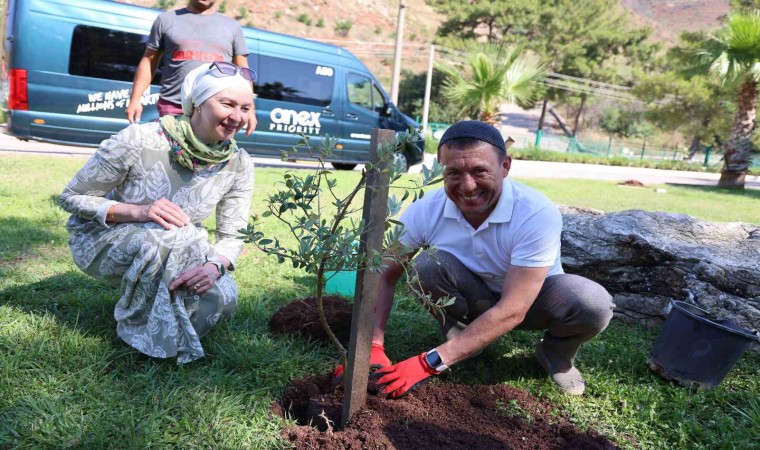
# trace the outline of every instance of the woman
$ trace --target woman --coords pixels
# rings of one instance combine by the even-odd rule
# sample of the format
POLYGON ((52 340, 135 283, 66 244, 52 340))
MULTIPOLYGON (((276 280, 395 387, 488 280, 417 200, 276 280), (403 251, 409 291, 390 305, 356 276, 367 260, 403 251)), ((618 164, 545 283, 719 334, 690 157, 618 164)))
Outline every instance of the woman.
POLYGON ((161 358, 177 356, 178 363, 190 362, 205 355, 200 340, 220 318, 229 316, 236 309, 238 289, 229 274, 242 248, 237 231, 245 226, 254 185, 253 162, 246 152, 237 148, 233 135, 242 128, 253 105, 253 72, 227 63, 205 64, 189 73, 182 86, 183 115, 162 117, 159 121, 130 126, 103 142, 97 151, 66 187, 60 201, 63 208, 73 214, 66 225, 70 233, 69 244, 75 264, 86 273, 121 286, 122 294, 115 307, 118 334, 127 344, 148 355, 161 358), (216 242, 212 245, 200 224, 216 206, 216 242))

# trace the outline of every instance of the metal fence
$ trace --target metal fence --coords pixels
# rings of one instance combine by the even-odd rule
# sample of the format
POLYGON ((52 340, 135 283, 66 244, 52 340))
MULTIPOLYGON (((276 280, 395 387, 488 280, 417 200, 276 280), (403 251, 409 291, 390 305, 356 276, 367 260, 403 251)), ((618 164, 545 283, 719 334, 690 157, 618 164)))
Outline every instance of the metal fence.
MULTIPOLYGON (((611 136, 606 139, 594 139, 581 136, 575 137, 568 137, 564 135, 531 132, 523 133, 504 132, 515 141, 512 148, 525 150, 536 149, 574 154, 585 154, 610 158, 624 158, 633 160, 682 161, 688 156, 688 147, 677 143, 665 143, 644 139, 621 139, 611 136)), ((714 166, 722 163, 722 153, 716 151, 709 147, 704 147, 690 158, 691 162, 700 163, 704 166, 714 166)), ((429 131, 435 139, 439 139, 449 124, 430 122, 429 131)), ((750 167, 760 167, 760 156, 751 161, 750 167)))

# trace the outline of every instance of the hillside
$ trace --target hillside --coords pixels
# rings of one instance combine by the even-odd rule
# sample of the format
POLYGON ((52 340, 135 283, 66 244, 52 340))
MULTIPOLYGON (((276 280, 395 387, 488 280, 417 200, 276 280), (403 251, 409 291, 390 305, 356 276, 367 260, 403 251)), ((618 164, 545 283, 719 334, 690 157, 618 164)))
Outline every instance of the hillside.
POLYGON ((729 0, 671 0, 667 1, 657 0, 621 0, 621 5, 632 12, 632 16, 639 24, 651 27, 653 31, 653 39, 663 42, 665 46, 676 44, 679 34, 683 31, 714 30, 721 25, 720 19, 729 13, 729 0))
MULTIPOLYGON (((346 48, 363 60, 389 91, 390 84, 399 0, 224 0, 217 2, 221 11, 228 16, 236 18, 243 25, 299 36, 339 45, 346 48), (350 28, 343 37, 338 29, 341 22, 345 25, 350 22, 350 28)), ((700 29, 712 30, 720 26, 720 19, 729 11, 728 0, 620 0, 621 5, 630 11, 635 24, 652 27, 654 40, 661 41, 667 46, 675 44, 679 33, 685 30, 694 31, 700 29)), ((422 0, 407 0, 404 39, 405 46, 403 56, 404 68, 420 73, 426 69, 428 53, 427 49, 444 17, 436 12, 422 0)), ((116 0, 121 2, 156 8, 161 2, 157 0, 116 0)), ((163 0, 164 4, 175 4, 174 9, 184 4, 184 0, 163 0)))

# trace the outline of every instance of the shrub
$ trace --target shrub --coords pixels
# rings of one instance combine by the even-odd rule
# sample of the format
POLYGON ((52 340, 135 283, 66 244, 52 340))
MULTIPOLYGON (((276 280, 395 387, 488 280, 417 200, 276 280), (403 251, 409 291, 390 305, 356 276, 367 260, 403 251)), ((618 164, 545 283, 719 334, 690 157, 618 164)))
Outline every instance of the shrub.
POLYGON ((323 28, 325 25, 324 19, 323 18, 319 18, 316 24, 316 27, 323 28))
POLYGON ((309 15, 305 13, 301 13, 297 18, 297 21, 304 24, 308 26, 312 26, 312 20, 309 16, 309 15))
POLYGON ((337 34, 343 37, 347 37, 354 23, 350 20, 341 21, 337 22, 334 29, 337 34))

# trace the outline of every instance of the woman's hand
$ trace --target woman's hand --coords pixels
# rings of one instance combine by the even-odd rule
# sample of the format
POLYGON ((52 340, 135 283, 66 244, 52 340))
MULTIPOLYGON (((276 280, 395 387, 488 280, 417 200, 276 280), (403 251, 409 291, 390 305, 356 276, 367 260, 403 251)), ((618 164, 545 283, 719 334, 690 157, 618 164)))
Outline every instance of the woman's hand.
POLYGON ((184 272, 170 283, 169 290, 175 290, 182 287, 188 289, 188 291, 198 295, 205 293, 213 286, 215 282, 221 275, 215 264, 207 263, 204 265, 190 269, 184 272))
POLYGON ((190 218, 178 205, 164 198, 160 198, 149 205, 141 205, 141 209, 139 215, 139 221, 144 222, 152 221, 157 223, 167 229, 172 229, 174 226, 179 227, 184 227, 190 223, 190 218))

